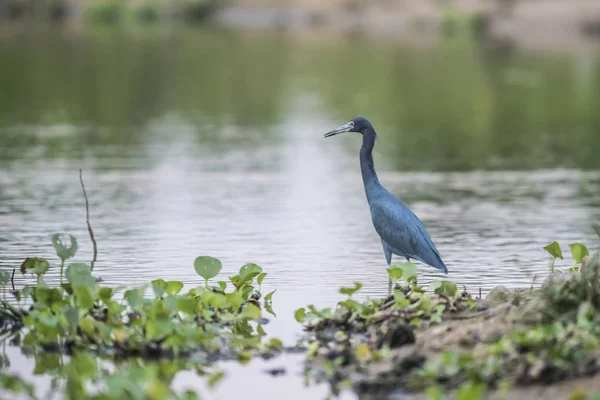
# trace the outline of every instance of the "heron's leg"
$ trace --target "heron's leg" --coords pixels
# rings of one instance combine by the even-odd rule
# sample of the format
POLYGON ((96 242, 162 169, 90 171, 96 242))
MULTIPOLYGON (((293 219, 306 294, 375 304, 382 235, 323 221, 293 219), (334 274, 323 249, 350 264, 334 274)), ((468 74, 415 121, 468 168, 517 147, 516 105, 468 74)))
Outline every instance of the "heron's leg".
MULTIPOLYGON (((392 286, 393 282, 392 282, 391 278, 388 277, 388 298, 392 293, 392 286)), ((388 263, 388 268, 392 268, 391 263, 388 263)))
MULTIPOLYGON (((384 254, 387 264, 388 268, 389 268, 393 267, 391 265, 392 253, 391 249, 383 239, 381 241, 382 243, 384 254)), ((391 280, 388 275, 388 295, 389 297, 392 293, 392 280, 391 280)))
MULTIPOLYGON (((418 283, 417 282, 417 276, 415 276, 414 283, 414 284, 416 287, 418 283)), ((407 262, 410 262, 410 258, 408 257, 406 257, 407 262)))

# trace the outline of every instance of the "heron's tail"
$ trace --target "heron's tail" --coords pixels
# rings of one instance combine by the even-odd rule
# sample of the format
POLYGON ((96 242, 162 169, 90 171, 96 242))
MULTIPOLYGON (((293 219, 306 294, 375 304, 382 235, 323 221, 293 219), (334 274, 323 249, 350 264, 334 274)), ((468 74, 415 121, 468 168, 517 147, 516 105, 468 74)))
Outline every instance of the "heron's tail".
POLYGON ((432 253, 434 253, 432 258, 428 264, 447 275, 448 269, 443 261, 440 256, 439 252, 435 251, 432 253))

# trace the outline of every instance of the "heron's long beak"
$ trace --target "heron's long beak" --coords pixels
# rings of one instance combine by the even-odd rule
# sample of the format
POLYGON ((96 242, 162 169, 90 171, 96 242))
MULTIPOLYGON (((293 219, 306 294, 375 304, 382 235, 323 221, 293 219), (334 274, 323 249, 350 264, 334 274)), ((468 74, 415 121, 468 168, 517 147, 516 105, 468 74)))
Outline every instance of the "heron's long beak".
POLYGON ((354 127, 354 122, 350 121, 350 122, 329 132, 324 134, 325 138, 333 136, 339 134, 351 131, 354 127))

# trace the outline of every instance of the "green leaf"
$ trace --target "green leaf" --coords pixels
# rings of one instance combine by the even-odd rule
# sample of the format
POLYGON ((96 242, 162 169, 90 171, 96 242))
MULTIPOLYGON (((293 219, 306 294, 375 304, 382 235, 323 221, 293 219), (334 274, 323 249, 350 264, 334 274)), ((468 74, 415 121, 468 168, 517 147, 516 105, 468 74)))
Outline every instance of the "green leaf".
POLYGON ((79 327, 80 325, 81 330, 89 336, 94 336, 94 320, 89 315, 80 320, 79 327))
POLYGON ((166 287, 165 289, 166 293, 172 296, 177 294, 181 291, 183 287, 183 283, 179 281, 170 281, 166 283, 166 287))
POLYGON ((71 264, 67 267, 66 274, 67 279, 73 288, 79 286, 83 286, 90 287, 96 284, 96 280, 91 275, 91 266, 87 264, 81 263, 75 263, 71 264))
POLYGON ((186 313, 190 314, 194 314, 197 302, 196 299, 187 296, 184 296, 177 298, 177 305, 178 309, 186 313))
POLYGON ((343 287, 339 289, 339 292, 346 295, 351 296, 356 292, 362 288, 362 284, 358 282, 354 282, 354 287, 352 288, 343 287))
POLYGON ((94 302, 94 298, 88 287, 84 286, 78 286, 74 288, 74 292, 77 300, 77 304, 80 308, 87 309, 92 309, 94 302))
POLYGON ((467 382, 460 387, 457 392, 456 396, 456 400, 480 400, 484 399, 485 391, 485 385, 478 383, 467 382))
POLYGON ((248 303, 246 303, 240 315, 241 317, 253 320, 257 320, 261 318, 261 312, 260 308, 252 304, 248 303))
POLYGON ((219 281, 218 284, 221 290, 223 291, 225 290, 227 286, 227 282, 223 281, 219 281))
POLYGON ((67 307, 63 312, 70 327, 73 328, 79 325, 79 309, 78 309, 74 307, 67 307))
POLYGON ((229 293, 225 294, 227 301, 228 305, 235 310, 238 310, 241 305, 243 301, 242 295, 241 292, 235 291, 237 292, 229 293))
POLYGON ((202 277, 206 280, 213 278, 218 275, 222 267, 221 261, 215 258, 208 256, 200 256, 195 259, 194 263, 194 267, 197 274, 202 277))
POLYGON ((225 374, 223 371, 216 371, 209 376, 207 382, 210 388, 213 388, 218 382, 224 378, 225 374))
POLYGON ((156 279, 151 282, 154 293, 156 298, 160 298, 165 293, 166 283, 163 279, 156 279))
POLYGON ((85 352, 76 352, 73 358, 72 363, 75 368, 77 372, 78 377, 86 380, 96 377, 98 368, 97 365, 96 357, 89 353, 85 352))
POLYGON ((163 338, 168 335, 173 331, 173 324, 170 320, 166 319, 160 319, 158 320, 151 320, 146 324, 146 328, 147 338, 151 340, 155 340, 163 338))
POLYGON ((99 297, 106 305, 110 301, 114 292, 113 288, 109 287, 101 287, 99 290, 99 297))
POLYGON ((59 233, 54 233, 51 238, 52 244, 55 249, 57 255, 60 259, 64 261, 68 259, 73 257, 76 253, 78 248, 78 244, 76 239, 73 235, 69 235, 71 244, 71 246, 67 248, 63 242, 63 239, 59 233))
POLYGON ((267 273, 263 272, 257 276, 257 282, 259 286, 263 284, 262 283, 264 279, 267 275, 267 273))
POLYGON ((294 314, 296 320, 300 323, 304 323, 306 314, 306 310, 304 308, 300 308, 296 310, 294 314))
POLYGON ((399 268, 402 270, 402 275, 407 282, 410 282, 417 278, 417 265, 413 263, 407 262, 403 263, 399 263, 393 265, 399 268))
POLYGON ((273 291, 269 293, 264 297, 264 301, 267 302, 272 302, 272 298, 274 294, 276 291, 277 290, 273 290, 273 291))
POLYGON ((27 273, 31 273, 35 274, 39 276, 44 274, 48 271, 50 266, 48 262, 44 259, 34 257, 32 258, 28 258, 22 263, 21 267, 21 271, 23 274, 27 273))
POLYGON ((585 256, 589 255, 589 252, 587 248, 583 244, 579 243, 574 243, 569 245, 570 247, 572 256, 575 263, 580 264, 585 256))
POLYGON ((451 297, 455 296, 457 291, 457 286, 452 282, 445 280, 438 280, 432 282, 429 287, 431 291, 432 289, 437 295, 441 294, 446 296, 451 297))
POLYGON ((407 299, 405 294, 401 291, 399 290, 395 290, 394 293, 394 299, 395 303, 398 308, 403 308, 407 307, 411 304, 409 299, 407 299))
POLYGON ((545 250, 551 255, 555 258, 560 258, 562 261, 563 257, 562 252, 559 244, 555 241, 544 247, 545 250))
POLYGON ((238 275, 243 282, 247 282, 250 281, 262 273, 262 268, 259 266, 255 264, 246 264, 240 268, 239 273, 238 275))
POLYGON ((389 279, 393 282, 398 280, 403 277, 403 273, 402 269, 395 267, 391 268, 388 268, 387 270, 389 279))
POLYGON ((124 294, 124 296, 127 300, 128 304, 135 310, 139 309, 142 306, 145 289, 145 286, 134 289, 127 290, 124 294))
POLYGON ((56 288, 50 288, 38 287, 36 290, 37 301, 50 307, 54 304, 62 300, 62 294, 60 290, 56 288))
POLYGON ((440 387, 436 385, 434 386, 429 386, 426 390, 425 394, 426 393, 428 400, 444 400, 444 393, 440 387))
POLYGON ((272 307, 272 298, 276 290, 273 290, 273 291, 267 294, 264 298, 264 304, 265 310, 271 314, 276 317, 276 313, 274 311, 272 307))

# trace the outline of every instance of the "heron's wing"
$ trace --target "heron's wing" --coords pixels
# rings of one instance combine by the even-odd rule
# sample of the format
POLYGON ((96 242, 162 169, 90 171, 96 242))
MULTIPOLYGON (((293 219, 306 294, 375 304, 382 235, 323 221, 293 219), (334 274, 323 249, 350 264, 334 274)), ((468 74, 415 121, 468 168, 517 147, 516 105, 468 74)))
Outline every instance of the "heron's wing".
POLYGON ((395 199, 386 199, 371 204, 371 214, 373 223, 376 230, 382 239, 392 247, 409 257, 423 262, 443 271, 446 270, 439 253, 421 221, 403 204, 395 199))

